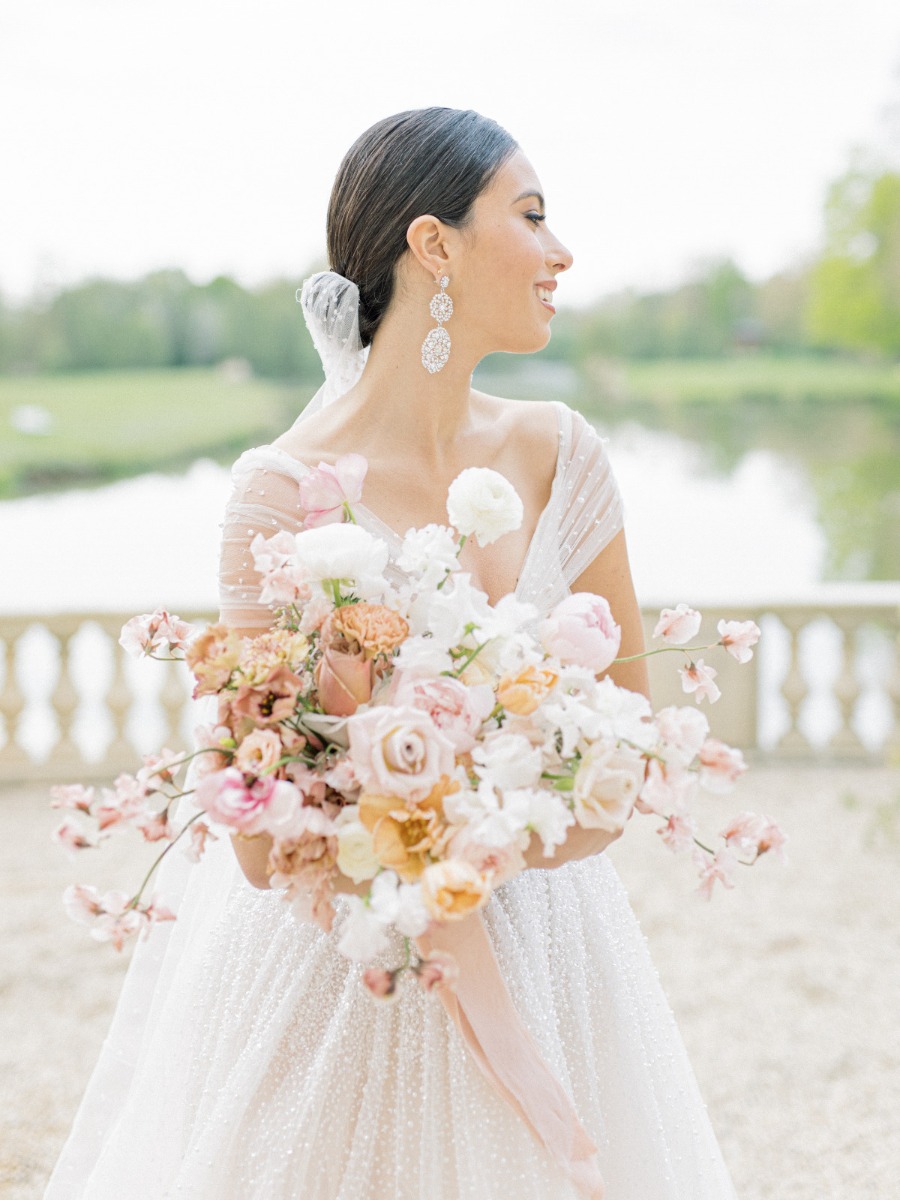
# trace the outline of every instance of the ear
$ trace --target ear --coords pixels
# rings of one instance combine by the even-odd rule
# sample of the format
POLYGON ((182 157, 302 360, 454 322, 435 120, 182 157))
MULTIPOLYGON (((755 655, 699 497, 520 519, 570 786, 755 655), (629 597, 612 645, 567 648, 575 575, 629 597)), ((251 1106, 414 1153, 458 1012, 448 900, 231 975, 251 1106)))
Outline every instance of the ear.
POLYGON ((455 231, 433 216, 427 214, 416 217, 407 228, 406 239, 411 252, 434 280, 448 271, 452 255, 452 236, 455 231))

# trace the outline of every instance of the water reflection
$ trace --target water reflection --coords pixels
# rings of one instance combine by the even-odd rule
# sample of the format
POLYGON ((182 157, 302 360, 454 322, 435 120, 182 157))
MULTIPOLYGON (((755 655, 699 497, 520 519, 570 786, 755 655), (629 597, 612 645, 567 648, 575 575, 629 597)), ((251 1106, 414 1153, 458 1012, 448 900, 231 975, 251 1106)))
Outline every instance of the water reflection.
POLYGON ((808 484, 816 500, 816 516, 827 542, 821 577, 827 580, 884 580, 900 578, 900 412, 887 401, 875 398, 867 402, 843 403, 821 398, 799 398, 783 403, 774 397, 759 396, 728 404, 717 401, 680 402, 670 406, 638 401, 584 407, 613 430, 637 421, 646 428, 669 431, 704 447, 708 462, 724 475, 732 476, 750 452, 771 451, 808 484))

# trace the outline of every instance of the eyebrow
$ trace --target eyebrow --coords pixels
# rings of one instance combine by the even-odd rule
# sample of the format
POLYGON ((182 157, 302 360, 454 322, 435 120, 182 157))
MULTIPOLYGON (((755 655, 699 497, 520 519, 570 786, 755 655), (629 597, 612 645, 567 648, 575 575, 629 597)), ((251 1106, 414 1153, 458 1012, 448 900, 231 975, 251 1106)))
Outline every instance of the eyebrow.
POLYGON ((526 191, 517 197, 512 203, 514 204, 518 203, 522 200, 530 197, 534 197, 539 201, 541 208, 545 208, 545 201, 543 196, 541 193, 534 191, 526 191))

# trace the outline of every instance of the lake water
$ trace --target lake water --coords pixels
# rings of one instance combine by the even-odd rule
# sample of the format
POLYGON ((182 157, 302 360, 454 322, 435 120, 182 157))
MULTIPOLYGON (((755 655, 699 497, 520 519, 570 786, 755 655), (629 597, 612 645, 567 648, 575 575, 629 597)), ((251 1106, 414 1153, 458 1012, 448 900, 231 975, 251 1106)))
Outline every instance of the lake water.
MULTIPOLYGON (((623 496, 632 569, 639 597, 647 604, 708 601, 747 602, 807 594, 821 578, 827 545, 816 519, 816 499, 801 475, 774 453, 757 449, 740 460, 729 476, 716 471, 701 447, 673 435, 625 425, 617 428, 607 447, 623 496)), ((87 610, 147 611, 159 605, 173 610, 215 607, 219 527, 230 486, 229 469, 202 459, 181 475, 151 474, 95 489, 51 494, 0 503, 0 540, 6 570, 0 571, 0 612, 87 610)))
MULTIPOLYGON (((822 585, 829 546, 817 517, 817 499, 801 468, 775 451, 755 448, 737 459, 726 472, 703 446, 677 435, 625 423, 603 432, 611 436, 607 449, 623 495, 632 569, 639 601, 651 608, 686 602, 723 607, 797 599, 811 600, 836 590, 822 585)), ((151 474, 96 489, 45 495, 0 503, 0 539, 5 569, 0 574, 0 612, 116 611, 129 614, 165 607, 176 613, 215 609, 220 521, 230 489, 230 469, 202 459, 181 475, 151 474)), ((23 651, 29 667, 16 671, 29 700, 21 732, 28 751, 41 759, 54 741, 54 719, 48 700, 57 670, 56 644, 37 628, 23 651)), ((75 733, 91 757, 99 757, 109 736, 101 700, 111 677, 108 644, 85 627, 72 666, 84 699, 75 733)), ((837 720, 831 684, 840 665, 841 649, 834 627, 807 630, 802 657, 813 688, 802 723, 809 737, 826 742, 837 720)), ((767 651, 760 656, 762 698, 760 704, 761 744, 775 744, 785 726, 785 709, 778 688, 787 666, 787 646, 779 623, 763 630, 767 651)), ((879 745, 887 733, 890 715, 883 687, 884 648, 881 642, 871 645, 862 673, 879 685, 860 703, 856 728, 870 745, 879 745)), ((156 663, 127 663, 131 684, 150 704, 137 704, 130 723, 131 740, 149 750, 157 744, 159 713, 152 719, 153 698, 161 682, 156 663)))

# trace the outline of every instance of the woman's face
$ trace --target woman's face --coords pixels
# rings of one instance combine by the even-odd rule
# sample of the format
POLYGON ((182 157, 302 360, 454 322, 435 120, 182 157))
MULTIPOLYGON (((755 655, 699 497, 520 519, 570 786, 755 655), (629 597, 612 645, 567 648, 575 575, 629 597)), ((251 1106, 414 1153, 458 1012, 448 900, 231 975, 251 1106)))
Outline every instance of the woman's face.
POLYGON ((556 275, 572 266, 573 256, 548 227, 538 176, 524 154, 518 150, 495 175, 490 185, 475 200, 472 223, 460 243, 458 262, 450 262, 448 292, 476 347, 484 353, 499 351, 527 353, 543 348, 550 339, 550 323, 554 314, 552 290, 556 287, 556 275))

